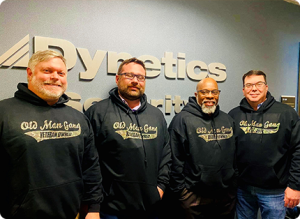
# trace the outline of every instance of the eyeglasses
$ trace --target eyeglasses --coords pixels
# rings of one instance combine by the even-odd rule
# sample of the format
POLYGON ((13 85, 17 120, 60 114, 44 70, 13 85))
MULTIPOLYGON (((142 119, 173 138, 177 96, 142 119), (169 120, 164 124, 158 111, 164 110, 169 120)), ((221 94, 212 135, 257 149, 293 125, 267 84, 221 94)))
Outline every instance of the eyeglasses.
POLYGON ((244 84, 244 87, 247 89, 252 89, 254 84, 256 88, 259 89, 263 88, 264 85, 266 85, 266 82, 259 81, 259 82, 251 84, 251 83, 244 84))
POLYGON ((143 82, 145 81, 145 77, 144 75, 140 75, 131 73, 121 73, 117 75, 125 75, 125 78, 128 79, 132 80, 136 77, 139 82, 143 82))
POLYGON ((208 96, 210 93, 215 96, 219 95, 221 91, 219 90, 199 90, 196 92, 199 92, 203 95, 208 96))

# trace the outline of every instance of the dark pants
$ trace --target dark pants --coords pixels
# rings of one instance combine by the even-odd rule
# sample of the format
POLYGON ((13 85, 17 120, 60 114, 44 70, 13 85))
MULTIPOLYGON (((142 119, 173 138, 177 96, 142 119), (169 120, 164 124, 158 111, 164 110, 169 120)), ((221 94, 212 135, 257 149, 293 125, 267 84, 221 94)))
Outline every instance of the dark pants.
POLYGON ((236 194, 236 189, 229 189, 222 192, 217 196, 208 197, 209 195, 204 196, 198 195, 190 191, 186 190, 182 193, 179 200, 171 194, 166 194, 165 200, 163 197, 163 206, 161 217, 158 218, 165 219, 171 218, 174 219, 235 219, 236 194))
POLYGON ((138 214, 134 213, 131 215, 130 216, 126 215, 113 215, 107 214, 103 212, 100 213, 101 219, 158 219, 158 217, 156 215, 152 214, 138 214))

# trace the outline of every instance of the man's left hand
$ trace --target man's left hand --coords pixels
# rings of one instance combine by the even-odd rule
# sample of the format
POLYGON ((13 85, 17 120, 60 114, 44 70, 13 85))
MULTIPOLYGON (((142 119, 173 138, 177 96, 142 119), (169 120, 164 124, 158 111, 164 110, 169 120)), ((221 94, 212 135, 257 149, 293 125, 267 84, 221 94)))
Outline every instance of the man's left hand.
POLYGON ((157 186, 158 191, 160 196, 160 199, 162 199, 164 192, 162 189, 157 186))
POLYGON ((300 191, 291 189, 292 188, 287 187, 285 191, 284 202, 285 202, 284 206, 289 208, 293 208, 299 204, 300 196, 300 191))
POLYGON ((86 219, 100 219, 100 213, 98 212, 91 212, 87 213, 87 214, 85 218, 86 219))

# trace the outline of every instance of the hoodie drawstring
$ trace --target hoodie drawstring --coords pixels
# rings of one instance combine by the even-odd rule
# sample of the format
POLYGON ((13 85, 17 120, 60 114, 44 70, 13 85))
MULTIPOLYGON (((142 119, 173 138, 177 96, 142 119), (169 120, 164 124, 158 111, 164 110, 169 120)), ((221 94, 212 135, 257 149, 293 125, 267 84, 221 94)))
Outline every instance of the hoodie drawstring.
POLYGON ((215 128, 214 116, 213 118, 212 116, 211 125, 212 123, 213 134, 215 137, 217 143, 220 148, 221 149, 222 149, 220 145, 218 140, 217 135, 215 128))
POLYGON ((139 130, 141 137, 143 146, 142 144, 143 148, 144 154, 144 158, 145 156, 144 161, 145 167, 147 167, 147 155, 145 147, 144 142, 143 136, 140 128, 140 125, 138 117, 137 111, 132 112, 135 114, 135 118, 136 118, 139 129, 139 130))
POLYGON ((262 130, 260 141, 260 143, 262 143, 264 132, 264 115, 263 110, 261 114, 262 114, 262 125, 261 132, 262 130))
MULTIPOLYGON (((247 117, 248 113, 246 111, 245 115, 246 113, 246 120, 250 122, 250 125, 249 134, 256 133, 258 134, 258 132, 253 132, 254 130, 253 122, 252 121, 253 115, 253 111, 251 111, 250 115, 250 119, 249 121, 247 117)), ((260 136, 260 143, 262 143, 264 132, 264 112, 262 111, 263 112, 259 112, 262 116, 262 124, 260 136)))

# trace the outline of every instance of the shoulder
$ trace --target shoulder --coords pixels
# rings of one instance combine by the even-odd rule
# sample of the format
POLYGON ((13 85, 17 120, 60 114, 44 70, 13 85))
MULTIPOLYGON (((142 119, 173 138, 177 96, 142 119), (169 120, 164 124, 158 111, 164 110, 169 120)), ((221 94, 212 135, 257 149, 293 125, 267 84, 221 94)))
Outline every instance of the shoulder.
POLYGON ((233 122, 234 121, 232 117, 228 114, 220 110, 219 113, 219 117, 224 119, 228 119, 228 120, 233 122))
POLYGON ((286 104, 276 101, 271 107, 272 111, 280 113, 282 115, 290 116, 294 117, 298 117, 298 115, 296 111, 290 106, 286 104))
POLYGON ((270 107, 273 108, 271 107, 276 107, 283 110, 283 111, 287 111, 285 110, 290 111, 295 111, 292 107, 286 104, 279 102, 280 101, 275 101, 275 103, 270 107))
POLYGON ((111 100, 108 98, 103 100, 102 100, 93 104, 93 105, 89 107, 85 113, 87 115, 89 115, 100 112, 104 110, 106 110, 108 105, 111 100))
POLYGON ((20 109, 22 109, 23 108, 19 106, 21 105, 15 101, 19 101, 15 99, 17 98, 10 98, 2 100, 0 102, 0 113, 1 111, 0 116, 1 120, 5 117, 9 117, 10 112, 13 112, 15 108, 20 109))
POLYGON ((182 111, 180 112, 174 116, 169 126, 169 130, 174 129, 183 129, 185 126, 187 117, 191 116, 196 117, 192 115, 186 111, 182 111))
POLYGON ((152 104, 147 103, 147 110, 154 114, 156 114, 156 115, 164 117, 163 113, 160 109, 156 107, 151 105, 152 104))
POLYGON ((228 115, 229 113, 229 115, 233 113, 241 110, 241 108, 242 107, 239 106, 235 107, 229 111, 228 115))
POLYGON ((18 111, 25 113, 23 107, 26 105, 28 105, 28 102, 14 97, 6 99, 0 101, 0 111, 2 115, 4 114, 3 112, 7 113, 6 114, 10 112, 12 113, 18 111))
POLYGON ((0 101, 0 106, 2 107, 6 106, 11 103, 17 101, 17 98, 12 97, 10 98, 4 99, 0 101))
POLYGON ((241 111, 241 107, 239 106, 238 106, 234 108, 229 111, 228 115, 232 117, 234 117, 234 115, 235 115, 241 111))

